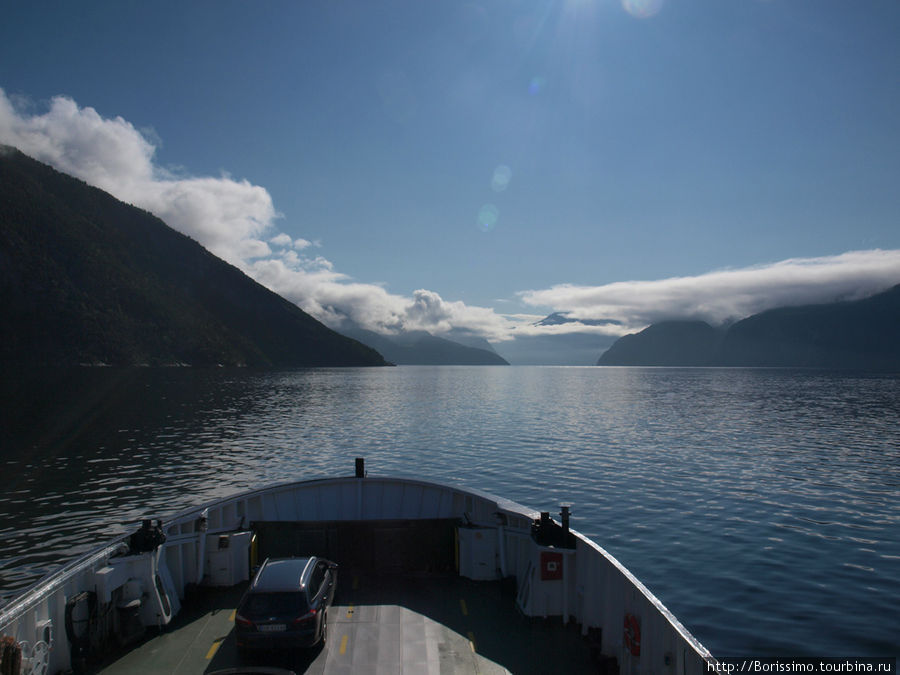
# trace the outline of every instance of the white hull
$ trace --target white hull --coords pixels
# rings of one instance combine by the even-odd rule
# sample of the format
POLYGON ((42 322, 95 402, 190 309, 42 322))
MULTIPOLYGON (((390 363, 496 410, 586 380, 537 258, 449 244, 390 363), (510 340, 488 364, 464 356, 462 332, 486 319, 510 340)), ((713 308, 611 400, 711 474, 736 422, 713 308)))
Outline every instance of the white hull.
POLYGON ((585 635, 593 628, 602 628, 601 651, 617 658, 621 673, 654 673, 678 675, 703 675, 715 661, 709 653, 678 621, 664 605, 616 559, 591 540, 573 531, 574 548, 539 546, 530 533, 538 513, 516 503, 473 490, 414 479, 377 477, 347 477, 280 484, 246 492, 190 509, 162 522, 166 542, 148 553, 126 553, 128 537, 115 540, 64 566, 0 608, 0 635, 13 637, 22 646, 23 672, 54 673, 72 668, 72 628, 90 608, 78 606, 73 599, 86 592, 92 595, 96 616, 104 616, 118 635, 135 626, 164 626, 176 615, 192 584, 232 585, 248 578, 251 542, 250 525, 254 522, 412 521, 427 519, 458 519, 466 524, 457 530, 459 574, 472 579, 516 577, 519 609, 528 616, 545 616, 577 621, 585 635))

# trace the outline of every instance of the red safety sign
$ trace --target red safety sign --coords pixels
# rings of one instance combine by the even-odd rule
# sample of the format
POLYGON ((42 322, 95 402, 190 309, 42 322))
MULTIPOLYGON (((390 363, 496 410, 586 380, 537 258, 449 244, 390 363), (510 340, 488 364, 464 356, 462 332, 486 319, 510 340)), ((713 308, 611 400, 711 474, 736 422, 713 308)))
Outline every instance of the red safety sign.
POLYGON ((541 581, 556 580, 561 580, 563 577, 563 557, 562 553, 543 551, 541 554, 541 581))

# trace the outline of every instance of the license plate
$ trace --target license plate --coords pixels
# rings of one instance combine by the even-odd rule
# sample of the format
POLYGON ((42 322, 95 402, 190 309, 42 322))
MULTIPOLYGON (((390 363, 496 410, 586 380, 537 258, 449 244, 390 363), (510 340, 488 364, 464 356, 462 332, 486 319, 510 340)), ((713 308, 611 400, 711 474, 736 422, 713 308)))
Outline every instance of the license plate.
POLYGON ((259 630, 266 632, 280 632, 286 630, 286 624, 264 624, 259 626, 259 630))

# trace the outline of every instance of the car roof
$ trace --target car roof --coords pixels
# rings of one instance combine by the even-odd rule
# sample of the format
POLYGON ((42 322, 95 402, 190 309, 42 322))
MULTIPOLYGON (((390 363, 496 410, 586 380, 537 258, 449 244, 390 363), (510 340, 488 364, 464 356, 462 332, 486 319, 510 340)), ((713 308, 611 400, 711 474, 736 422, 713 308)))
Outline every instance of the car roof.
POLYGON ((261 567, 254 580, 251 590, 264 592, 269 591, 295 591, 300 589, 307 583, 304 573, 315 558, 299 558, 267 559, 261 567))

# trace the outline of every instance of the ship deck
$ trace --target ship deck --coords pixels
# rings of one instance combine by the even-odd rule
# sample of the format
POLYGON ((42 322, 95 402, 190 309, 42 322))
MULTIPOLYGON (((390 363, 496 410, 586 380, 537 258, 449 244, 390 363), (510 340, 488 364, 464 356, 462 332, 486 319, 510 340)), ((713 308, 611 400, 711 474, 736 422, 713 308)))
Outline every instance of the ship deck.
POLYGON ((238 656, 233 633, 234 611, 247 584, 225 589, 202 589, 195 601, 183 607, 179 616, 162 632, 144 639, 138 646, 89 672, 116 675, 127 673, 166 674, 208 673, 235 668, 269 667, 297 673, 507 673, 598 672, 591 646, 575 624, 564 625, 559 617, 538 620, 523 616, 515 607, 514 591, 500 582, 472 581, 455 576, 430 574, 388 575, 342 570, 334 603, 328 612, 328 634, 325 646, 298 652, 264 652, 245 657, 238 656))

